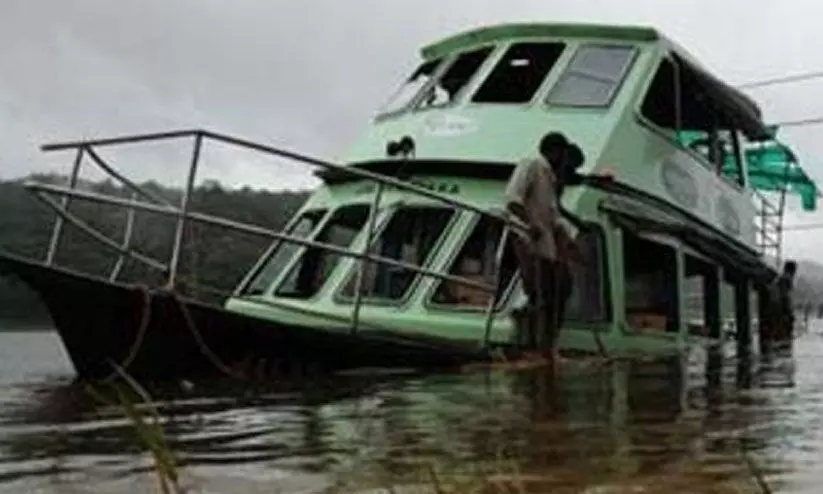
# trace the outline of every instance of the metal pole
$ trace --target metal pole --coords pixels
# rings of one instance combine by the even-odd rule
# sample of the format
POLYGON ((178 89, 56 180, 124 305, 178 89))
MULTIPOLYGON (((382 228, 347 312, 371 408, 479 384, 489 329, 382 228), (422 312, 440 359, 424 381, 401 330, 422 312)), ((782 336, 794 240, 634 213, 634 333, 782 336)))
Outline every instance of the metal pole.
POLYGON ((486 311, 486 315, 484 333, 482 348, 488 347, 495 308, 497 304, 498 299, 497 295, 501 278, 501 270, 510 228, 504 227, 495 256, 495 261, 496 269, 495 274, 494 291, 492 295, 486 311))
POLYGON ((194 138, 194 145, 191 163, 189 169, 186 187, 183 194, 177 225, 171 258, 169 264, 169 269, 167 286, 173 289, 175 285, 180 259, 182 245, 188 213, 190 198, 194 186, 202 143, 203 135, 198 133, 194 138))
MULTIPOLYGON (((356 279, 355 290, 355 300, 353 310, 351 334, 355 334, 358 330, 360 310, 362 302, 362 286, 365 275, 366 268, 369 262, 362 258, 359 262, 359 267, 356 279)), ((383 190, 383 184, 377 182, 368 218, 365 245, 363 249, 363 254, 368 255, 371 246, 379 205, 383 190)))
POLYGON ((51 208, 66 221, 96 240, 109 247, 116 252, 125 254, 144 263, 149 266, 164 272, 168 271, 168 267, 162 263, 147 256, 136 252, 131 248, 124 250, 119 243, 109 238, 104 234, 84 223, 83 221, 64 209, 58 202, 39 191, 35 196, 51 208))
MULTIPOLYGON (((54 260, 61 236, 64 220, 62 216, 58 215, 55 221, 45 264, 49 266, 53 265, 54 260)), ((69 188, 73 190, 76 186, 84 153, 83 148, 78 148, 69 182, 69 188)), ((62 199, 62 208, 68 211, 70 199, 69 195, 64 195, 62 199)))
MULTIPOLYGON (((123 242, 122 245, 123 251, 129 251, 131 240, 136 211, 133 205, 128 210, 123 242)), ((113 269, 109 279, 112 282, 116 281, 123 266, 125 259, 125 255, 121 252, 117 262, 113 269)), ((131 197, 132 201, 136 201, 137 197, 137 193, 133 192, 131 197)))
MULTIPOLYGON (((494 292, 494 287, 463 277, 446 274, 391 258, 369 254, 365 255, 336 245, 305 239, 259 227, 196 212, 188 212, 188 218, 194 221, 255 235, 264 236, 307 247, 314 247, 346 257, 369 260, 373 262, 411 271, 440 280, 452 281, 459 284, 472 287, 489 292, 494 292)), ((121 198, 109 197, 86 191, 71 191, 66 188, 27 182, 24 187, 34 191, 69 195, 98 203, 118 205, 126 207, 132 206, 142 211, 152 212, 170 216, 179 216, 180 211, 171 206, 163 206, 138 201, 132 202, 121 198)), ((123 251, 120 245, 65 212, 56 201, 52 200, 44 194, 35 194, 76 226, 119 252, 123 251)), ((134 252, 129 248, 129 255, 165 272, 168 268, 163 264, 134 252)))

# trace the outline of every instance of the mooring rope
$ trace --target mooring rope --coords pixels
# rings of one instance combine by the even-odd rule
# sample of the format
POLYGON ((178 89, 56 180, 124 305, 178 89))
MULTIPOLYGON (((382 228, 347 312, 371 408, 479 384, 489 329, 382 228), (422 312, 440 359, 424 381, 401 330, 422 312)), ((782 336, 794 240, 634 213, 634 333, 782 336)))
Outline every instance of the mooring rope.
MULTIPOLYGON (((128 370, 142 348, 152 317, 152 297, 158 294, 164 294, 170 296, 175 302, 182 316, 184 324, 193 337, 201 353, 219 370, 230 377, 237 379, 244 379, 244 375, 236 371, 230 366, 223 362, 204 340, 186 303, 173 289, 165 288, 156 289, 155 294, 146 284, 135 284, 135 288, 143 295, 143 304, 140 313, 140 320, 134 340, 130 346, 127 356, 119 363, 111 362, 114 367, 118 367, 124 370, 128 370)), ((101 381, 109 382, 119 376, 116 368, 101 381)))
MULTIPOLYGON (((152 294, 150 288, 143 284, 138 284, 134 286, 140 291, 143 296, 143 308, 141 312, 140 321, 134 340, 125 359, 118 365, 122 370, 127 370, 136 357, 142 346, 147 332, 152 315, 151 305, 152 301, 152 294)), ((110 374, 103 379, 103 382, 109 382, 119 375, 116 368, 110 374)))
POLYGON ((169 289, 161 289, 175 300, 180 311, 183 316, 187 328, 194 338, 202 354, 216 367, 225 374, 236 379, 242 379, 245 377, 241 373, 237 372, 221 360, 217 355, 206 343, 197 327, 191 312, 187 306, 185 301, 174 291, 169 289))

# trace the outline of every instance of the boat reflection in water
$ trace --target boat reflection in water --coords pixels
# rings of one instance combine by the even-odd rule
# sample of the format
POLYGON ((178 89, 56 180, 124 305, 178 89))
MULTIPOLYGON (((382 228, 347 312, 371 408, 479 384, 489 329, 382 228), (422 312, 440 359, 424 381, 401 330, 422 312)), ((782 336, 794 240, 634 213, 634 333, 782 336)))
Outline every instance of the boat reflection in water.
MULTIPOLYGON (((797 412, 814 404, 796 395, 793 359, 790 355, 774 355, 760 361, 760 369, 740 375, 732 359, 698 349, 688 357, 641 361, 578 360, 565 363, 554 375, 542 370, 492 370, 434 375, 354 376, 300 386, 224 383, 196 383, 188 387, 150 388, 163 415, 168 444, 180 460, 182 479, 210 492, 369 492, 394 486, 397 493, 407 486, 460 483, 468 490, 485 484, 491 492, 639 492, 758 492, 758 475, 777 492, 788 474, 795 475, 797 455, 791 446, 806 439, 797 412)), ((27 401, 3 408, 0 430, 0 493, 39 488, 46 492, 63 492, 70 488, 98 492, 153 492, 155 482, 151 459, 137 440, 131 423, 116 409, 99 407, 76 385, 50 385, 29 393, 27 401)))

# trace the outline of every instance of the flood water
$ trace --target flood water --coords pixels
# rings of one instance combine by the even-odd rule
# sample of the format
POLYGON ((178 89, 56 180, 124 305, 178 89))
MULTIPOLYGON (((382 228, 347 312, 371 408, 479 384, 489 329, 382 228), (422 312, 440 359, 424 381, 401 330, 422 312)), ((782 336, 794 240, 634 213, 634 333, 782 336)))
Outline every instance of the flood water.
MULTIPOLYGON (((300 388, 231 382, 170 384, 149 388, 159 403, 170 448, 179 459, 182 482, 194 492, 224 493, 397 492, 534 492, 604 493, 635 492, 817 492, 823 475, 818 465, 823 456, 823 336, 812 331, 796 340, 793 353, 761 360, 749 376, 729 356, 716 368, 716 359, 703 351, 677 361, 604 363, 597 361, 575 361, 564 364, 553 379, 543 372, 502 370, 431 376, 351 376, 300 388)), ((98 405, 82 387, 72 383, 72 372, 57 335, 50 331, 0 332, 0 493, 160 492, 150 458, 120 409, 98 405)))

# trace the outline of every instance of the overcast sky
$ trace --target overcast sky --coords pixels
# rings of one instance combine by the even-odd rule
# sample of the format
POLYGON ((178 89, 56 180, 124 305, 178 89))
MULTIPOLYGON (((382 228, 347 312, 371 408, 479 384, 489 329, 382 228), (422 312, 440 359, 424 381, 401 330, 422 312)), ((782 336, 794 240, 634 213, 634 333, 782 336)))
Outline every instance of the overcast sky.
MULTIPOLYGON (((37 150, 41 143, 57 140, 201 126, 333 159, 369 123, 369 117, 415 64, 419 46, 453 32, 481 24, 514 21, 582 21, 649 24, 661 28, 731 84, 823 69, 823 31, 819 26, 822 10, 812 0, 746 1, 577 0, 565 2, 541 0, 347 0, 280 0, 0 0, 0 179, 53 169, 67 157, 44 155, 37 150)), ((226 183, 275 188, 296 187, 309 183, 308 174, 299 168, 256 160, 244 155, 230 159, 226 150, 211 150, 202 178, 215 177, 226 183)), ((753 91, 771 122, 823 116, 823 79, 753 91)), ((796 147, 810 173, 823 182, 823 126, 787 129, 785 139, 796 147)), ((154 152, 125 155, 117 163, 138 179, 182 180, 182 170, 156 159, 168 154, 154 152)), ((789 253, 810 256, 823 241, 823 232, 787 235, 789 253)), ((805 215, 801 221, 823 221, 823 214, 805 215)))

